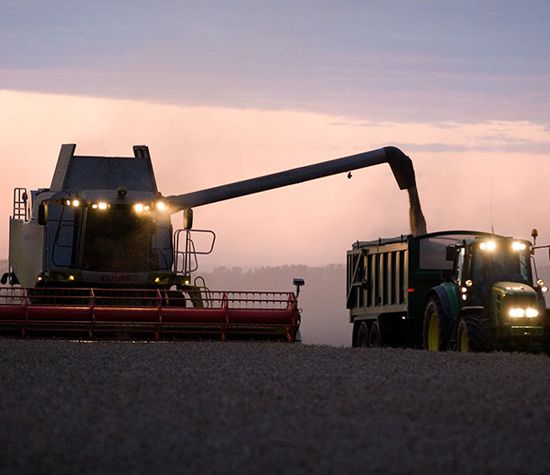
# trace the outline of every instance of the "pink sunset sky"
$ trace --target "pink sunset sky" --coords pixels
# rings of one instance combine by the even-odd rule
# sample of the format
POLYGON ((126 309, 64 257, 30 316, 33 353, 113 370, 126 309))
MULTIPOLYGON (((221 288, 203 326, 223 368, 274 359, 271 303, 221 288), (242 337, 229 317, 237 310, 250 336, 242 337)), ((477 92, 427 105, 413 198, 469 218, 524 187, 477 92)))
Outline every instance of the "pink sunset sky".
MULTIPOLYGON (((92 1, 83 6, 60 0, 5 3, 0 20, 0 109, 1 139, 0 258, 8 257, 8 219, 11 213, 13 187, 49 187, 61 143, 77 143, 77 154, 131 156, 133 144, 149 145, 159 187, 164 195, 178 194, 391 145, 399 146, 413 161, 429 231, 449 229, 482 229, 529 239, 532 227, 538 227, 540 243, 550 243, 550 142, 549 93, 550 7, 544 2, 461 2, 455 6, 433 1, 404 2, 237 2, 232 7, 214 2, 144 2, 137 8, 133 3, 92 1)), ((195 227, 215 229, 218 239, 215 254, 203 260, 205 267, 343 263, 351 242, 408 233, 407 193, 399 190, 387 165, 354 172, 353 179, 337 176, 195 209, 195 227)))

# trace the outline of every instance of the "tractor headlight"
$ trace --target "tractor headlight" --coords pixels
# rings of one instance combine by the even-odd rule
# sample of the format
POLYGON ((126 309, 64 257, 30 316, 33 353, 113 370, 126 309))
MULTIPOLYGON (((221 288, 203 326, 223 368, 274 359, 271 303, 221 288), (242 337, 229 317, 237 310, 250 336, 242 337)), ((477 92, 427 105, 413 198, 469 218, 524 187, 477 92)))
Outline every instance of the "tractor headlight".
POLYGON ((508 310, 508 316, 512 318, 521 318, 525 317, 525 309, 520 307, 513 307, 508 310))
POLYGON ((522 308, 524 307, 512 307, 508 309, 508 316, 511 318, 537 318, 539 315, 539 310, 533 307, 522 308))
POLYGON ((536 318, 539 316, 539 312, 536 308, 528 307, 526 310, 526 314, 525 314, 527 318, 536 318))

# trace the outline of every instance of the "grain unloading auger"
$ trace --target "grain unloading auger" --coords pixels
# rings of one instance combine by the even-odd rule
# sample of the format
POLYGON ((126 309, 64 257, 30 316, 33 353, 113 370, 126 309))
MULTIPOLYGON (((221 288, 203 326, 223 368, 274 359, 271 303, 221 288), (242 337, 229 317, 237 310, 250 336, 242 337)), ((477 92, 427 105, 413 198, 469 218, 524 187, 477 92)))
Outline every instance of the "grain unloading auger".
POLYGON ((277 337, 296 342, 300 321, 297 299, 302 279, 295 279, 296 292, 219 292, 208 289, 201 277, 191 278, 197 268, 197 254, 212 252, 216 235, 211 231, 192 230, 192 208, 203 205, 388 162, 400 188, 409 190, 411 201, 411 224, 417 233, 425 233, 425 223, 420 211, 412 161, 397 148, 389 147, 186 194, 164 197, 158 191, 147 146, 134 146, 134 157, 75 156, 75 144, 62 145, 51 187, 29 191, 21 187, 14 190, 13 215, 10 220, 9 272, 2 277, 2 283, 11 285, 0 289, 0 332, 22 336, 51 334, 82 335, 89 338, 127 336, 151 339, 193 334, 214 336, 222 339, 233 336, 277 337), (207 233, 211 240, 210 248, 204 252, 196 251, 191 232, 207 233), (182 210, 184 214, 184 229, 173 231, 170 215, 182 210))

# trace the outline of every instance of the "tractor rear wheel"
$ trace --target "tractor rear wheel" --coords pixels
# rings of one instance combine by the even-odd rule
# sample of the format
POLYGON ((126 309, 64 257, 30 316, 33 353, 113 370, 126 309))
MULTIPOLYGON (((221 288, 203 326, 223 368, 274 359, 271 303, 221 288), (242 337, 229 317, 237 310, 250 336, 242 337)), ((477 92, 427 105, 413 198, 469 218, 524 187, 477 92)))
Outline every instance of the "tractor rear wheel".
POLYGON ((380 329, 378 322, 379 321, 374 321, 372 324, 369 334, 369 347, 381 347, 382 345, 382 341, 380 329))
POLYGON ((367 322, 362 321, 359 325, 357 332, 357 336, 356 345, 358 347, 369 347, 369 334, 367 322))
POLYGON ((457 351, 462 352, 483 352, 491 350, 491 328, 489 320, 482 315, 476 315, 463 316, 460 320, 457 331, 457 351))
POLYGON ((433 352, 444 351, 448 349, 450 338, 450 333, 449 329, 451 322, 446 316, 442 309, 440 302, 437 298, 431 298, 426 307, 424 316, 423 333, 423 347, 428 350, 433 352))

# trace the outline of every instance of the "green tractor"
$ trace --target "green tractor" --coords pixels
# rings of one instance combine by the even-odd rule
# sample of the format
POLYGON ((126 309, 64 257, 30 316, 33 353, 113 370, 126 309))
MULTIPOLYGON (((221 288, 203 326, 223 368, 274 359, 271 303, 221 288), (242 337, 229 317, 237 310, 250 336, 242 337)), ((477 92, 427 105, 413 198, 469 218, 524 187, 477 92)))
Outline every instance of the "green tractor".
POLYGON ((528 241, 493 235, 473 238, 447 248, 447 259, 454 263, 451 279, 436 286, 431 291, 425 311, 423 333, 424 347, 431 351, 437 351, 450 349, 463 352, 505 349, 535 349, 547 343, 550 328, 545 309, 544 293, 548 290, 543 281, 532 274, 535 267, 532 263, 535 247, 528 241))

